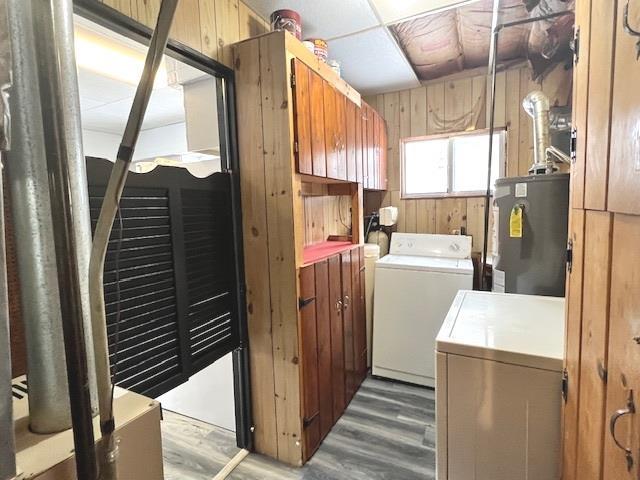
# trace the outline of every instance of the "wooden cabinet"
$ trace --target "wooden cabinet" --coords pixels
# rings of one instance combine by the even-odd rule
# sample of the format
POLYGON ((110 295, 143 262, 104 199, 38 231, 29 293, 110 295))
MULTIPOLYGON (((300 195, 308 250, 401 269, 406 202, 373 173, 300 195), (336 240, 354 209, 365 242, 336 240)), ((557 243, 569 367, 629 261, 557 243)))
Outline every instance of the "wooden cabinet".
MULTIPOLYGON (((306 461, 343 412, 361 377, 357 375, 362 329, 353 299, 361 289, 355 281, 354 262, 359 260, 356 246, 363 243, 362 185, 353 181, 358 174, 356 145, 358 141, 357 117, 361 102, 360 96, 325 63, 320 61, 288 32, 278 31, 238 43, 234 46, 239 158, 240 162, 248 334, 250 343, 251 389, 255 430, 253 434, 256 451, 294 466, 300 466, 306 461), (351 226, 350 241, 334 250, 330 259, 319 262, 324 256, 309 256, 310 245, 305 244, 307 195, 350 197, 351 226)), ((327 210, 325 220, 339 222, 338 211, 327 210)))
POLYGON ((640 393, 640 297, 640 252, 637 241, 640 237, 640 216, 616 215, 613 223, 610 318, 608 348, 608 376, 606 400, 606 419, 603 479, 630 480, 640 478, 640 411, 638 402, 640 393), (628 454, 623 450, 628 448, 628 454))
POLYGON ((617 1, 618 9, 616 23, 615 64, 614 69, 611 132, 611 145, 608 199, 610 211, 640 215, 640 144, 638 120, 638 86, 640 82, 640 63, 637 59, 637 48, 638 37, 630 35, 623 27, 624 9, 628 7, 628 22, 630 27, 640 31, 640 3, 621 1, 617 1))
POLYGON ((296 157, 296 169, 297 173, 362 184, 365 189, 382 190, 387 189, 386 172, 387 132, 385 122, 378 113, 364 102, 359 106, 297 58, 292 60, 294 112, 294 149, 296 157))
POLYGON ((640 103, 636 90, 640 77, 640 62, 637 58, 638 36, 630 35, 629 30, 640 30, 640 3, 626 1, 576 0, 576 22, 580 33, 576 67, 574 71, 574 126, 577 131, 572 177, 570 238, 573 242, 573 269, 568 277, 566 341, 566 399, 563 411, 563 480, 628 480, 640 478, 640 406, 637 401, 640 388, 640 277, 640 147, 637 113, 640 103))
MULTIPOLYGON (((296 82, 295 95, 293 96, 294 102, 295 147, 297 171, 302 174, 313 175, 314 168, 311 125, 312 119, 312 108, 310 84, 312 74, 307 66, 302 63, 296 61, 293 66, 296 82)), ((312 107, 317 108, 315 104, 312 107)))
POLYGON ((310 458, 345 410, 366 375, 366 328, 364 310, 364 286, 360 263, 363 258, 363 247, 359 246, 303 268, 299 270, 300 292, 300 333, 302 373, 304 458, 310 458))

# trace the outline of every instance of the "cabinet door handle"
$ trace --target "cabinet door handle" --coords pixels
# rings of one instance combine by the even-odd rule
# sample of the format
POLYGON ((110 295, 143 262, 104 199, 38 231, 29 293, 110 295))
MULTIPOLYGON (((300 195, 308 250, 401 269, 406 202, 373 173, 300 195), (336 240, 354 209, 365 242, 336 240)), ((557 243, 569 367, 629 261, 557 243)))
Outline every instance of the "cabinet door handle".
POLYGON ((349 296, 347 294, 344 298, 344 300, 343 307, 345 311, 349 306, 351 302, 351 300, 349 296))
POLYGON ((627 463, 627 470, 631 471, 634 465, 634 461, 631 449, 622 445, 616 437, 616 425, 618 421, 625 416, 635 414, 636 412, 635 404, 633 398, 633 390, 630 390, 627 402, 626 408, 617 410, 611 417, 609 426, 610 428, 610 433, 616 446, 624 452, 627 463))
POLYGON ((338 312, 342 311, 343 308, 343 304, 342 300, 337 300, 336 303, 336 309, 338 312))

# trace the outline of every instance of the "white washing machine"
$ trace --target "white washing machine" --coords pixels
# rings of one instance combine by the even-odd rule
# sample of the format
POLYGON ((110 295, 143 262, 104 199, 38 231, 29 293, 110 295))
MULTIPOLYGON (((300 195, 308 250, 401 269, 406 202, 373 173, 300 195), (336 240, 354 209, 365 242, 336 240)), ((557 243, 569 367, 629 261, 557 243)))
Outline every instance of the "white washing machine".
POLYGON ((484 292, 462 291, 456 297, 437 338, 437 378, 436 401, 437 435, 437 480, 556 480, 560 478, 561 407, 562 373, 564 346, 564 298, 484 292))
POLYGON ((467 236, 395 233, 391 237, 390 253, 376 262, 374 306, 372 374, 379 376, 431 387, 435 387, 435 339, 449 308, 458 291, 471 289, 473 281, 473 264, 470 258, 472 238, 467 236))

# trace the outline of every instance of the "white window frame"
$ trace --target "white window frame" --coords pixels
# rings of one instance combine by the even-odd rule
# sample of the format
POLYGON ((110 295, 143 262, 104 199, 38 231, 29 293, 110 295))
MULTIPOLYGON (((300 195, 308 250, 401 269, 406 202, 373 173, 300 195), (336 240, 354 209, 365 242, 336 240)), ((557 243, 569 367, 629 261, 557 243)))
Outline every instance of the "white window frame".
MULTIPOLYGON (((401 197, 403 199, 438 198, 449 198, 472 197, 484 196, 487 190, 469 191, 463 191, 459 192, 453 191, 453 144, 452 139, 470 135, 487 135, 490 133, 489 129, 481 129, 479 130, 422 136, 404 138, 400 140, 400 153, 401 197), (448 148, 447 177, 448 183, 446 192, 407 194, 405 186, 405 147, 407 143, 422 141, 436 140, 445 139, 449 140, 448 148)), ((506 128, 498 128, 494 130, 494 134, 501 134, 502 140, 499 144, 499 152, 500 157, 498 177, 505 176, 507 157, 506 159, 507 145, 506 146, 507 139, 506 128)))

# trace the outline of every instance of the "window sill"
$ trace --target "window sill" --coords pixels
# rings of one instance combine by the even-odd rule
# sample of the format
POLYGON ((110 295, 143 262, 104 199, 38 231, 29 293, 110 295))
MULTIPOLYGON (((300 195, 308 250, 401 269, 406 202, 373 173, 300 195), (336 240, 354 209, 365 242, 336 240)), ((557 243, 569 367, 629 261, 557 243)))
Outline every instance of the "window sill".
MULTIPOLYGON (((486 192, 478 191, 476 192, 462 192, 444 193, 422 194, 401 194, 400 200, 434 199, 459 198, 472 198, 485 197, 486 192)), ((493 197, 493 191, 490 196, 493 197)))

